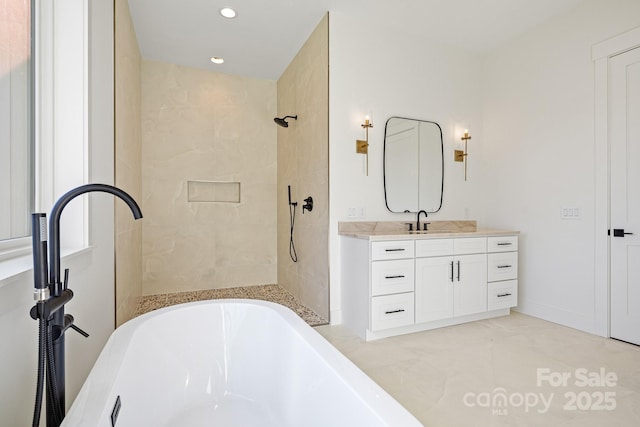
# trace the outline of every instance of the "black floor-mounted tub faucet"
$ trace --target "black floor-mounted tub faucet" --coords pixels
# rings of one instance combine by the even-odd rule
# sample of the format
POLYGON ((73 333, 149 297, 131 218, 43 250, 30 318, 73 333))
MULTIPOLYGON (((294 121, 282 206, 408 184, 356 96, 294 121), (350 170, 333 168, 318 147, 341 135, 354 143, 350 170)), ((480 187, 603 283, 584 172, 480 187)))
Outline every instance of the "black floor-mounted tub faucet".
POLYGON ((135 200, 124 191, 116 187, 104 184, 86 184, 70 190, 57 200, 52 209, 49 221, 49 233, 47 237, 46 213, 32 213, 32 234, 34 277, 34 297, 36 304, 31 310, 32 318, 39 320, 40 329, 39 336, 38 377, 33 422, 34 427, 39 425, 43 385, 46 377, 47 414, 46 415, 47 427, 59 427, 65 415, 65 348, 64 333, 70 327, 87 337, 85 332, 73 324, 73 316, 64 314, 64 305, 73 298, 73 292, 67 288, 68 270, 65 271, 64 283, 60 279, 60 218, 63 210, 70 201, 80 195, 91 192, 103 192, 113 194, 128 204, 136 220, 142 218, 141 210, 135 200), (47 241, 50 245, 49 261, 47 264, 47 241))

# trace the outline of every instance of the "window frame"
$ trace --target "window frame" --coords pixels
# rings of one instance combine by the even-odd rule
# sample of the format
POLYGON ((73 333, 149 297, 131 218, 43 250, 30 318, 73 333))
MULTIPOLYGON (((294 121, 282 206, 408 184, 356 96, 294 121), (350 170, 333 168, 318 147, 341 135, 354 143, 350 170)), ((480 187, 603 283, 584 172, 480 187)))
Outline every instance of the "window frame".
MULTIPOLYGON (((48 214, 56 199, 70 189, 88 182, 89 172, 89 135, 89 42, 89 19, 90 5, 86 2, 41 2, 30 0, 31 7, 32 33, 32 110, 33 118, 31 126, 33 145, 31 152, 33 167, 32 196, 32 212, 44 212, 48 214)), ((61 243, 62 252, 73 252, 89 247, 88 218, 89 206, 87 198, 80 202, 74 202, 67 207, 61 221, 61 229, 65 230, 61 243)), ((0 278, 11 276, 12 265, 10 261, 31 255, 31 236, 0 241, 0 278)))

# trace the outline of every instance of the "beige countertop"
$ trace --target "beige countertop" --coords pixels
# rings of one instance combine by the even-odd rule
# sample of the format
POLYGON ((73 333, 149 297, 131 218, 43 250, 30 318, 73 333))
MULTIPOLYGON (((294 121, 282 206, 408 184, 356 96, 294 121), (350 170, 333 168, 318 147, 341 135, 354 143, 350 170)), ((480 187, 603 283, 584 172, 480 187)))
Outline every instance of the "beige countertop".
POLYGON ((365 232, 367 231, 340 232, 339 235, 343 236, 369 240, 374 241, 397 240, 420 239, 454 238, 465 237, 487 237, 494 236, 517 235, 519 231, 496 229, 479 229, 472 232, 460 232, 456 231, 452 232, 441 231, 413 232, 407 232, 400 234, 389 234, 389 232, 365 232))
POLYGON ((488 228, 477 228, 474 221, 441 221, 437 223, 435 221, 429 224, 434 227, 428 231, 412 232, 406 231, 405 224, 389 223, 374 223, 341 222, 339 225, 339 235, 349 237, 373 241, 431 239, 469 237, 486 237, 495 236, 518 235, 520 231, 488 228))

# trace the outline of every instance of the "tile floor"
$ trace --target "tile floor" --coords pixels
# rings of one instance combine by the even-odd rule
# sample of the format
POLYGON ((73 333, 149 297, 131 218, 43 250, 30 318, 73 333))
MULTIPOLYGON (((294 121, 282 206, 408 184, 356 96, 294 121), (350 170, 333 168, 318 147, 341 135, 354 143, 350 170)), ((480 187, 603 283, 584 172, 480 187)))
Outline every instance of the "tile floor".
POLYGON ((203 300, 232 298, 265 300, 282 304, 288 307, 296 313, 311 326, 327 324, 327 320, 323 318, 301 303, 290 293, 282 287, 276 284, 265 285, 218 289, 196 291, 153 295, 142 297, 135 314, 136 316, 161 308, 177 304, 203 300))
POLYGON ((342 326, 322 326, 314 328, 412 413, 426 426, 582 426, 640 426, 640 347, 589 334, 514 312, 508 316, 365 343, 342 326))

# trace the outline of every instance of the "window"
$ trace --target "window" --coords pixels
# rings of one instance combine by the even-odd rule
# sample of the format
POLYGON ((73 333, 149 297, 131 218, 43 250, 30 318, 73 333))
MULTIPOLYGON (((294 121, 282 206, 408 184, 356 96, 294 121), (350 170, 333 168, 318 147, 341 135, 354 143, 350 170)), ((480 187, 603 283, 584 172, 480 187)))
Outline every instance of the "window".
POLYGON ((34 206, 34 179, 33 160, 34 156, 33 107, 33 74, 31 57, 32 47, 32 7, 31 0, 0 0, 0 252, 4 250, 14 251, 18 242, 7 240, 23 238, 30 235, 30 216, 34 206))

